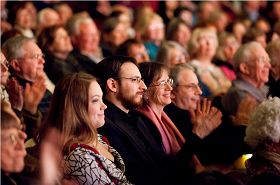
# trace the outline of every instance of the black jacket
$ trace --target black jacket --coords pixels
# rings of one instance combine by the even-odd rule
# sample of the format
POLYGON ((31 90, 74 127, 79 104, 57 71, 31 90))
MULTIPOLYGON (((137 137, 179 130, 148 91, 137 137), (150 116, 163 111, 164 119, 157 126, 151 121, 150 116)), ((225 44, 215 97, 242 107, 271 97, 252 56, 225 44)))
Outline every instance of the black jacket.
POLYGON ((189 138, 189 142, 186 143, 177 156, 168 156, 164 153, 159 133, 148 120, 143 120, 136 111, 132 111, 128 114, 123 111, 111 103, 105 100, 107 107, 105 111, 106 121, 104 126, 98 131, 107 138, 112 146, 119 152, 124 160, 126 168, 126 175, 131 182, 137 184, 185 184, 186 177, 190 176, 188 163, 193 154, 196 143, 200 141, 195 135, 189 138))

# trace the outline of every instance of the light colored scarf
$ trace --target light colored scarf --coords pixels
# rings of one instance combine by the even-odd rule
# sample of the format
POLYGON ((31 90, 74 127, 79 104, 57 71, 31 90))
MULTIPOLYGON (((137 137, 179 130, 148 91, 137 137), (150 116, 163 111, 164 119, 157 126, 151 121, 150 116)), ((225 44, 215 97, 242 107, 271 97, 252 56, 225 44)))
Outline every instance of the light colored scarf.
POLYGON ((162 112, 162 115, 160 119, 156 114, 151 108, 150 106, 146 105, 145 105, 140 108, 136 110, 141 113, 151 120, 157 128, 160 133, 162 140, 163 147, 165 151, 166 154, 176 154, 181 148, 185 142, 185 139, 175 125, 167 115, 165 112, 162 112))

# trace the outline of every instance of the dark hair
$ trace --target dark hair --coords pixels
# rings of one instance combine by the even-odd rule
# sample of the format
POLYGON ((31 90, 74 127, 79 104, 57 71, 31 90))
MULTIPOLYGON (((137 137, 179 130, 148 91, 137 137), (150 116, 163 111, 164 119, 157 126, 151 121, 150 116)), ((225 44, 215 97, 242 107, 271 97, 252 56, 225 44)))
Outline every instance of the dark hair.
POLYGON ((130 62, 136 65, 137 67, 137 63, 135 58, 121 55, 114 55, 104 59, 97 64, 97 72, 96 74, 99 79, 100 85, 105 96, 107 92, 106 89, 106 81, 110 78, 116 78, 119 76, 119 72, 122 65, 127 62, 130 62))
POLYGON ((50 27, 49 27, 43 30, 38 37, 38 45, 43 51, 44 52, 48 52, 49 48, 53 43, 55 39, 55 34, 59 28, 64 28, 61 26, 52 26, 50 27))
POLYGON ((185 6, 181 6, 177 7, 174 11, 174 17, 179 17, 180 13, 184 11, 190 11, 188 12, 193 13, 191 9, 185 6))
POLYGON ((108 34, 112 32, 120 22, 118 19, 119 18, 113 17, 106 19, 102 26, 102 33, 108 34))
POLYGON ((166 39, 169 40, 174 40, 173 38, 176 32, 178 32, 179 28, 180 25, 184 25, 190 29, 188 26, 182 19, 178 18, 174 18, 169 22, 166 32, 166 39))
POLYGON ((139 69, 142 76, 144 80, 145 85, 147 86, 151 85, 151 83, 155 80, 156 80, 160 77, 164 70, 169 72, 169 71, 168 67, 163 64, 156 62, 144 62, 139 64, 139 69))
POLYGON ((252 41, 256 41, 256 38, 262 36, 266 35, 265 34, 263 31, 256 28, 252 28, 248 30, 245 34, 242 39, 242 44, 244 44, 252 41))
POLYGON ((129 39, 127 40, 119 46, 117 50, 116 49, 116 54, 119 55, 123 55, 128 56, 128 52, 129 48, 133 45, 139 45, 143 44, 143 42, 139 40, 135 39, 129 39))

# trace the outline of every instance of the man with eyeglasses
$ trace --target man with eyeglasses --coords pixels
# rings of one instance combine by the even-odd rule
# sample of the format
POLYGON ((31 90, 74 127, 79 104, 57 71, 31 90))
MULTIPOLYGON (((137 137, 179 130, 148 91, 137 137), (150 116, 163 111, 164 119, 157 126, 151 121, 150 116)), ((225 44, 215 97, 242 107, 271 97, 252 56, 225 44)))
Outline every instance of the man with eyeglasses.
MULTIPOLYGON (((23 114, 29 116, 25 120, 26 123, 31 123, 30 119, 34 121, 35 119, 37 125, 29 125, 27 129, 34 131, 40 122, 41 117, 46 111, 49 105, 51 98, 51 92, 46 89, 45 75, 43 70, 45 61, 43 57, 44 56, 40 48, 36 44, 34 39, 29 38, 22 36, 16 36, 7 40, 3 45, 2 50, 4 54, 9 62, 11 75, 7 83, 7 88, 11 103, 14 109, 14 103, 13 99, 21 98, 23 99, 22 109, 19 108, 17 114, 23 114), (14 98, 14 96, 18 97, 19 98, 14 98)), ((32 133, 30 135, 32 138, 32 133)))
POLYGON ((220 126, 213 132, 208 135, 202 142, 199 149, 196 154, 203 164, 208 165, 219 164, 226 165, 231 164, 239 157, 240 153, 236 151, 232 141, 233 135, 234 133, 231 131, 232 127, 227 117, 223 116, 223 120, 221 111, 216 108, 217 107, 212 106, 211 101, 205 98, 201 98, 202 92, 199 82, 198 78, 194 72, 192 67, 187 64, 179 64, 171 69, 171 76, 174 80, 173 88, 172 92, 173 96, 172 103, 166 106, 164 110, 185 137, 188 138, 194 124, 198 121, 207 122, 215 125, 216 124, 222 122, 220 126), (182 120, 186 120, 183 123, 182 120))

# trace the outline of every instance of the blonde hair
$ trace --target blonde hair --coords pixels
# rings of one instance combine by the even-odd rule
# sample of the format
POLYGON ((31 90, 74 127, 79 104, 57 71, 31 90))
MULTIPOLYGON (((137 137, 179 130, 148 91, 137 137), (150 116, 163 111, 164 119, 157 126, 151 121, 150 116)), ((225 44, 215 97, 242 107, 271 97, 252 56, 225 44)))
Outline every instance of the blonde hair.
POLYGON ((214 47, 217 48, 218 44, 217 35, 215 31, 213 29, 209 28, 196 28, 193 32, 190 39, 188 48, 189 50, 189 56, 190 54, 191 58, 193 58, 197 56, 199 52, 199 46, 198 44, 200 36, 206 33, 208 34, 212 34, 215 38, 215 43, 216 43, 214 47))

